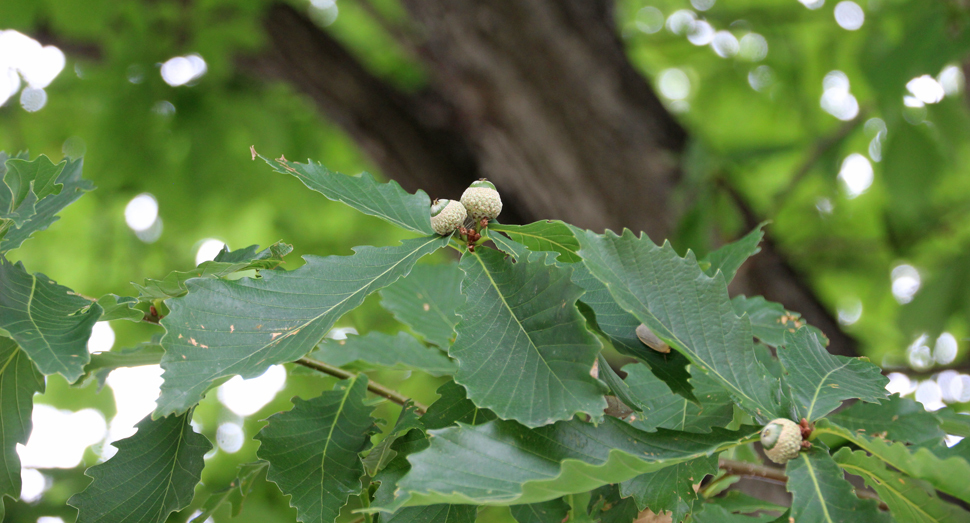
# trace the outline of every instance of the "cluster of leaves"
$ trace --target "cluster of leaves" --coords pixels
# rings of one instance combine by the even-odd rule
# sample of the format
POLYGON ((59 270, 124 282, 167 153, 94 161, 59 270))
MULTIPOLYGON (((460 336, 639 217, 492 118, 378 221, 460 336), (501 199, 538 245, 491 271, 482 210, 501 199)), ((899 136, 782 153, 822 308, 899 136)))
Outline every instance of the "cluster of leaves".
MULTIPOLYGON (((257 377, 273 365, 295 362, 344 378, 332 389, 272 416, 257 436, 259 461, 240 465, 238 479, 206 500, 199 522, 229 502, 237 514, 246 493, 264 476, 288 495, 302 522, 333 522, 348 503, 381 522, 473 522, 480 505, 510 505, 518 522, 558 522, 569 516, 629 523, 643 510, 669 514, 674 521, 890 521, 965 521, 970 514, 937 493, 970 503, 970 442, 946 448, 943 431, 970 436, 970 421, 945 413, 927 413, 913 401, 887 396, 881 370, 867 361, 829 355, 824 335, 778 304, 756 297, 728 297, 727 285, 742 262, 758 251, 761 228, 700 260, 630 232, 597 234, 554 221, 519 226, 490 223, 483 235, 492 242, 471 251, 457 237, 433 235, 429 225, 429 196, 363 175, 349 178, 317 164, 263 159, 279 172, 291 174, 322 195, 421 235, 391 247, 358 247, 352 256, 306 257, 306 265, 288 272, 279 266, 290 246, 223 251, 214 261, 137 287, 140 296, 88 299, 0 257, 0 391, 3 469, 0 494, 16 496, 20 489, 16 444, 27 441, 33 394, 44 389, 43 375, 58 373, 73 382, 88 374, 102 380, 113 368, 161 362, 164 381, 155 412, 140 422, 134 436, 116 443, 117 455, 87 470, 94 482, 68 502, 79 510, 78 522, 115 521, 161 522, 191 504, 211 443, 191 427, 193 408, 210 389, 232 376, 257 377), (761 424, 778 417, 814 422, 813 444, 785 467, 792 506, 782 507, 722 490, 738 477, 719 458, 761 463, 753 449, 761 424), (438 389, 439 399, 425 409, 404 400, 398 420, 381 431, 367 391, 396 398, 364 375, 339 368, 357 360, 454 377, 438 389), (114 319, 161 322, 165 336, 132 349, 89 356, 86 345, 93 323, 114 319), (384 306, 412 332, 367 334, 338 341, 325 338, 337 320, 380 290, 384 306), (861 476, 892 512, 882 512, 874 499, 860 499, 842 471, 861 476), (462 254, 458 263, 417 266, 418 259, 448 246, 462 254), (644 345, 635 333, 642 323, 673 350, 665 355, 644 345), (610 349, 636 360, 617 373, 602 354, 610 349), (862 400, 833 415, 845 400, 862 400)), ((56 219, 55 213, 91 187, 80 180, 80 162, 7 159, 0 194, 3 241, 15 246, 56 219)))

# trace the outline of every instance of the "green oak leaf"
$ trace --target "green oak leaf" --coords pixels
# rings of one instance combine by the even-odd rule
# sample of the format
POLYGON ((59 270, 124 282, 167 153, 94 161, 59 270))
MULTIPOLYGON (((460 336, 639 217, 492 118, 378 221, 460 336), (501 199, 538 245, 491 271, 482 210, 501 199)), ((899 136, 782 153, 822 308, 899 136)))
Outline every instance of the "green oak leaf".
POLYGON ((631 496, 641 510, 649 509, 656 513, 667 512, 683 517, 698 499, 692 485, 699 483, 708 475, 715 475, 718 470, 718 457, 712 455, 695 459, 635 477, 620 484, 620 494, 625 497, 631 496))
POLYGON ((643 323, 672 348, 685 355, 695 367, 706 373, 732 394, 742 407, 760 421, 776 416, 780 410, 767 369, 761 364, 752 348, 752 329, 747 316, 736 316, 728 295, 726 281, 721 273, 710 278, 702 272, 691 252, 682 259, 666 241, 661 248, 644 235, 638 237, 626 229, 621 237, 609 231, 603 236, 585 230, 577 232, 585 265, 596 278, 603 282, 617 303, 643 323))
POLYGON ((600 523, 631 523, 636 520, 640 512, 635 501, 628 497, 622 497, 618 485, 604 485, 591 492, 590 501, 586 511, 592 519, 600 523))
POLYGON ((290 505, 297 509, 299 522, 312 523, 334 522, 350 496, 360 494, 362 487, 361 481, 364 471, 359 454, 370 445, 370 437, 376 429, 370 413, 372 408, 365 405, 367 378, 362 374, 340 382, 334 388, 309 401, 295 398, 293 409, 270 416, 268 423, 255 437, 262 443, 257 452, 258 457, 269 462, 267 479, 277 484, 284 493, 291 496, 290 505))
POLYGON ((458 366, 443 353, 437 349, 426 346, 408 333, 400 332, 395 336, 379 332, 372 332, 358 337, 353 335, 341 340, 329 339, 318 345, 317 349, 311 353, 311 358, 339 367, 355 361, 361 361, 385 367, 402 367, 420 370, 434 376, 441 376, 453 374, 458 366))
POLYGON ((71 383, 83 374, 83 369, 90 359, 87 344, 93 326, 102 315, 101 307, 51 280, 43 274, 29 274, 20 262, 13 264, 0 256, 0 327, 8 332, 45 375, 60 373, 71 383))
POLYGON ((826 415, 840 406, 843 400, 855 398, 869 402, 878 402, 888 396, 885 386, 889 379, 882 376, 880 368, 863 359, 832 355, 824 348, 817 333, 811 329, 802 327, 795 332, 785 334, 785 344, 777 350, 778 357, 785 369, 785 383, 790 387, 795 408, 799 417, 812 421, 826 415))
POLYGON ((560 523, 568 517, 571 507, 563 498, 555 499, 538 503, 513 505, 509 507, 513 518, 519 523, 560 523))
POLYGON ((513 421, 496 420, 477 426, 463 425, 430 431, 429 447, 407 457, 412 469, 397 484, 397 490, 404 494, 392 504, 379 507, 373 510, 393 510, 402 505, 421 505, 442 503, 507 504, 537 503, 566 495, 585 492, 608 483, 617 483, 642 474, 715 453, 754 440, 757 428, 747 426, 736 432, 716 429, 709 434, 694 434, 661 429, 655 433, 644 432, 616 418, 608 417, 598 426, 576 419, 531 429, 513 421))
POLYGON ((587 319, 588 327, 599 333, 608 340, 619 353, 636 358, 643 363, 675 393, 692 401, 697 401, 689 381, 690 375, 686 368, 689 362, 685 356, 675 351, 665 354, 655 351, 640 341, 636 334, 636 328, 642 323, 628 312, 619 306, 603 282, 594 277, 584 265, 576 264, 574 268, 572 280, 586 291, 579 301, 579 309, 587 319))
POLYGON ((471 400, 467 399, 465 388, 453 381, 449 381, 439 387, 436 392, 441 397, 430 405, 425 415, 420 418, 426 429, 439 429, 454 425, 457 422, 473 425, 480 424, 497 418, 490 410, 477 407, 471 400))
POLYGON ((568 418, 580 411, 599 418, 606 405, 601 384, 589 374, 601 345, 586 328, 586 322, 574 304, 583 291, 570 281, 571 269, 551 265, 552 254, 534 253, 515 262, 496 250, 481 247, 473 253, 464 254, 459 265, 465 275, 461 286, 467 300, 458 310, 461 320, 456 327, 457 337, 448 352, 460 365, 454 379, 468 390, 468 397, 477 405, 488 408, 504 419, 514 419, 534 428, 568 418))
POLYGON ((94 188, 92 182, 81 179, 82 163, 80 159, 61 162, 55 165, 44 155, 29 162, 25 154, 11 159, 4 153, 0 153, 0 176, 4 179, 0 183, 0 254, 15 249, 37 232, 46 229, 58 219, 57 213, 94 188))
POLYGON ((942 428, 946 433, 966 438, 970 436, 970 414, 963 412, 957 412, 951 407, 946 407, 932 413, 942 420, 942 428))
POLYGON ((780 519, 768 514, 762 514, 755 516, 733 514, 717 504, 705 504, 702 510, 694 514, 691 521, 693 523, 767 523, 777 521, 783 521, 787 522, 789 518, 780 519))
POLYGON ((136 425, 138 431, 132 437, 112 443, 119 451, 107 461, 89 468, 85 473, 95 480, 82 492, 71 497, 68 504, 79 509, 77 523, 161 523, 166 521, 170 513, 186 507, 191 502, 204 465, 203 455, 213 447, 205 437, 192 430, 190 412, 182 415, 156 419, 146 417, 136 425))
MULTIPOLYGON (((778 347, 784 344, 784 337, 786 333, 792 332, 804 326, 805 322, 798 313, 786 310, 781 304, 768 301, 761 296, 749 297, 738 295, 731 300, 737 316, 747 314, 751 322, 754 336, 764 343, 773 347, 778 347)), ((827 341, 821 331, 809 326, 819 335, 819 340, 825 340, 824 345, 827 345, 827 341)))
POLYGON ((891 442, 878 438, 867 436, 862 433, 839 426, 824 417, 816 422, 816 432, 820 434, 831 434, 847 439, 863 450, 910 477, 925 480, 938 490, 970 503, 970 483, 964 479, 970 477, 970 462, 962 457, 943 452, 942 457, 935 454, 932 449, 924 447, 910 447, 898 442, 891 442))
POLYGON ((283 263, 283 257, 292 251, 292 246, 281 242, 277 243, 257 253, 258 246, 254 245, 233 251, 229 251, 224 247, 214 260, 204 262, 198 265, 195 269, 187 271, 173 271, 161 280, 146 279, 144 285, 132 284, 139 292, 139 301, 163 300, 184 296, 189 290, 186 282, 193 278, 222 278, 237 272, 256 269, 266 270, 275 268, 283 263))
POLYGON ((746 260, 761 251, 760 244, 764 236, 763 228, 768 222, 762 222, 748 234, 736 241, 725 245, 710 253, 701 261, 710 264, 704 272, 712 278, 719 270, 724 276, 725 281, 730 282, 734 279, 737 271, 746 260))
POLYGON ((322 165, 311 161, 307 165, 282 159, 271 160, 260 155, 258 156, 278 172, 295 176, 310 189, 320 193, 330 200, 338 201, 371 216, 375 216, 405 229, 421 234, 429 235, 434 233, 430 223, 430 199, 424 191, 420 190, 413 194, 408 193, 396 182, 379 183, 366 171, 354 177, 331 171, 322 165))
POLYGON ((391 448, 397 438, 414 429, 420 430, 424 428, 416 408, 410 400, 402 408, 401 412, 393 428, 385 434, 384 438, 376 445, 371 450, 363 459, 363 463, 365 470, 369 476, 373 476, 387 465, 398 453, 391 448))
MULTIPOLYGON (((125 320, 139 322, 145 318, 146 312, 135 308, 139 303, 138 298, 130 297, 122 297, 115 294, 107 294, 97 300, 98 305, 102 308, 103 312, 99 321, 104 321, 125 320)), ((148 307, 144 304, 143 307, 148 307)))
POLYGON ((801 453, 787 463, 786 472, 789 479, 785 488, 792 494, 791 517, 798 522, 848 523, 864 521, 868 523, 889 523, 893 519, 887 514, 879 511, 876 500, 862 500, 856 496, 854 487, 845 479, 841 470, 827 450, 816 443, 812 449, 801 453))
POLYGON ((625 382, 612 368, 608 360, 600 352, 597 356, 599 378, 608 386, 615 396, 633 411, 642 412, 642 406, 636 397, 632 395, 628 385, 625 382))
POLYGON ((848 473, 862 477, 868 486, 873 489, 886 504, 896 520, 923 523, 959 522, 963 523, 970 522, 970 513, 955 505, 941 500, 931 486, 922 481, 907 477, 900 473, 886 468, 885 463, 874 457, 869 456, 863 451, 854 451, 844 446, 833 457, 836 463, 848 473))
POLYGON ((739 491, 729 491, 720 496, 707 499, 705 505, 712 504, 716 505, 728 512, 733 513, 750 513, 760 511, 772 511, 780 513, 785 512, 787 508, 743 493, 739 491))
POLYGON ((212 516, 223 506, 228 502, 231 506, 231 513, 234 518, 240 513, 244 499, 252 490, 254 485, 263 477, 268 465, 266 461, 261 460, 238 465, 236 478, 226 487, 218 491, 212 493, 202 506, 200 513, 192 519, 190 523, 202 523, 212 516))
POLYGON ((422 264, 416 265, 408 276, 381 290, 382 306, 393 314, 396 319, 409 327, 428 341, 444 349, 450 345, 454 338, 454 328, 460 319, 455 311, 464 301, 464 296, 459 292, 462 275, 456 263, 434 265, 422 264))
POLYGON ((941 443, 945 433, 941 427, 941 421, 936 412, 932 413, 925 411, 922 405, 908 398, 901 398, 898 394, 894 394, 880 404, 858 402, 847 408, 829 416, 829 420, 845 428, 863 433, 870 436, 884 435, 886 439, 912 444, 933 443, 941 443))
POLYGON ((380 514, 379 523, 475 523, 478 507, 473 505, 457 505, 440 504, 420 507, 407 507, 388 515, 380 514))
POLYGON ((629 421, 640 430, 651 431, 661 428, 691 432, 708 432, 714 427, 725 427, 734 419, 734 407, 729 393, 709 376, 699 372, 691 380, 694 386, 694 392, 698 398, 698 404, 672 393, 665 383, 658 379, 642 365, 628 365, 623 368, 628 374, 625 382, 629 388, 630 394, 639 405, 642 412, 631 416, 629 421))
POLYGON ((16 448, 18 444, 26 445, 32 429, 31 417, 34 394, 43 393, 45 389, 45 382, 44 378, 27 356, 11 338, 0 337, 0 440, 3 444, 0 454, 0 513, 2 513, 3 497, 8 495, 13 499, 19 499, 21 492, 21 464, 16 448))
POLYGON ((489 226, 489 231, 495 231, 505 233, 514 241, 526 247, 531 251, 536 252, 546 251, 559 253, 557 260, 562 263, 572 263, 582 261, 577 253, 580 247, 571 229, 563 222, 556 220, 545 220, 523 225, 509 225, 495 224, 489 226))
MULTIPOLYGON (((594 277, 583 264, 569 264, 573 271, 572 280, 586 291, 578 304, 578 308, 587 320, 587 327, 602 337, 621 353, 638 359, 648 365, 651 370, 677 393, 695 402, 688 380, 689 376, 685 369, 688 360, 677 352, 662 354, 649 348, 640 341, 635 332, 640 322, 617 304, 604 284, 594 277)), ((553 250, 562 253, 557 261, 561 263, 563 255, 572 252, 573 243, 562 240, 551 247, 549 243, 536 241, 528 236, 522 236, 518 238, 529 243, 529 247, 509 239, 502 235, 490 236, 499 248, 517 258, 528 257, 530 250, 541 251, 553 250)), ((573 230, 561 222, 553 222, 569 230, 574 242, 573 230)))
POLYGON ((357 247, 355 256, 305 257, 307 264, 293 271, 264 271, 259 279, 245 278, 233 281, 197 278, 188 281, 189 295, 169 301, 171 313, 161 321, 167 332, 161 341, 166 352, 162 362, 164 382, 155 415, 185 411, 200 400, 207 389, 219 380, 236 375, 248 378, 260 375, 272 365, 296 360, 312 350, 342 315, 360 305, 369 294, 407 274, 418 259, 446 245, 449 237, 434 236, 407 240, 394 247, 357 247))

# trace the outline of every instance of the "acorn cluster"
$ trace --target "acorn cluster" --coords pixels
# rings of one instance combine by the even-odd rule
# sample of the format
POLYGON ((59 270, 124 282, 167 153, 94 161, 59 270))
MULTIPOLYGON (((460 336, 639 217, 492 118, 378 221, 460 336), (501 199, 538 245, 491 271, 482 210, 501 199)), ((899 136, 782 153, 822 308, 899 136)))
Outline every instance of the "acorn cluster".
POLYGON ((469 245, 472 250, 474 243, 481 239, 480 229, 485 228, 490 220, 496 218, 502 210, 502 203, 500 195, 493 184, 484 179, 482 179, 471 184, 464 192, 459 201, 445 199, 435 200, 431 208, 431 226, 437 234, 444 235, 450 234, 457 230, 462 237, 469 245), (469 228, 464 227, 466 220, 469 216, 474 221, 469 228))

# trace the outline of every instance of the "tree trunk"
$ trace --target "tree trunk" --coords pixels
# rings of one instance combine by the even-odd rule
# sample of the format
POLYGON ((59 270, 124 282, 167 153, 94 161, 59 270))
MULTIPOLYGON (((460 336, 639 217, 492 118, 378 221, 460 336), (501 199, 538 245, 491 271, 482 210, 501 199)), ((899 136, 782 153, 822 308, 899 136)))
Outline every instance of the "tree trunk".
MULTIPOLYGON (((632 228, 660 242, 672 234, 681 210, 673 194, 681 175, 679 160, 687 139, 685 131, 664 108, 645 79, 629 63, 614 23, 610 0, 513 0, 428 2, 423 0, 402 0, 420 36, 412 46, 431 74, 431 86, 417 96, 401 93, 366 71, 342 45, 286 3, 273 4, 264 21, 270 44, 266 53, 246 60, 250 70, 289 82, 310 96, 325 114, 342 126, 384 172, 410 190, 423 187, 433 197, 457 198, 472 179, 487 177, 500 188, 505 204, 503 223, 523 223, 540 219, 561 219, 592 230, 632 228)), ((839 330, 837 322, 769 241, 749 269, 731 289, 746 294, 759 294, 801 313, 830 337, 832 353, 857 356, 856 342, 839 330)))

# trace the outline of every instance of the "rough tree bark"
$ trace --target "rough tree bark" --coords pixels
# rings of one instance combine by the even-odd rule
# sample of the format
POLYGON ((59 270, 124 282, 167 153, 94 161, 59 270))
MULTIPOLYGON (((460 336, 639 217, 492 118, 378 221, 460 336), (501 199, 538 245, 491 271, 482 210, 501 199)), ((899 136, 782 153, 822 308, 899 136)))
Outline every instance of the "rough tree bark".
MULTIPOLYGON (((250 71, 287 81, 311 97, 325 114, 344 128, 384 172, 410 190, 422 187, 434 197, 457 197, 470 181, 485 176, 500 186, 506 205, 502 218, 508 224, 545 218, 562 219, 593 230, 632 228, 659 240, 671 236, 679 214, 673 193, 680 178, 679 158, 688 134, 664 108, 645 79, 631 66, 615 28, 610 0, 456 0, 445 2, 402 0, 419 35, 412 47, 431 74, 430 87, 416 95, 402 93, 368 72, 340 43, 287 3, 273 4, 263 22, 270 42, 263 54, 245 59, 250 71)), ((833 354, 858 355, 855 341, 840 331, 835 320, 770 241, 731 290, 762 295, 800 313, 829 336, 833 354)), ((752 226, 759 220, 748 212, 752 226)))

